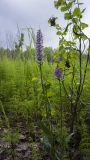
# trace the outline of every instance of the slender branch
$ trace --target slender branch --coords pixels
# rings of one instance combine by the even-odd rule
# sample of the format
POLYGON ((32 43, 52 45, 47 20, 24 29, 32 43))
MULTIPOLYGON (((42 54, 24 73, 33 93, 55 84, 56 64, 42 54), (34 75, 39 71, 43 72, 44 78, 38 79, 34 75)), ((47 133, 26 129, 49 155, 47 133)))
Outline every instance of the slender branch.
MULTIPOLYGON (((90 51, 88 51, 87 59, 85 68, 84 72, 84 76, 81 89, 80 94, 81 96, 83 89, 83 87, 85 82, 87 69, 88 63, 89 61, 90 51)), ((90 48, 90 38, 89 40, 89 50, 90 48)))

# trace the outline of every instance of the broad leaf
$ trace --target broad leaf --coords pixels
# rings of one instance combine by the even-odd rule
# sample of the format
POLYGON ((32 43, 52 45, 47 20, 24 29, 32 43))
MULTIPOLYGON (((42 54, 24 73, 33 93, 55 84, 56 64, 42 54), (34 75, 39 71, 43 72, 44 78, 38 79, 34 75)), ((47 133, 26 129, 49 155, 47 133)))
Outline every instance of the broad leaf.
POLYGON ((88 24, 81 22, 81 29, 84 29, 88 27, 88 24))
POLYGON ((65 20, 70 20, 71 18, 71 14, 69 13, 65 13, 64 16, 65 20))
POLYGON ((72 6, 73 2, 69 2, 66 6, 61 7, 61 11, 64 12, 69 10, 72 6))
POLYGON ((75 8, 73 12, 73 16, 80 17, 81 15, 81 13, 80 8, 75 8))

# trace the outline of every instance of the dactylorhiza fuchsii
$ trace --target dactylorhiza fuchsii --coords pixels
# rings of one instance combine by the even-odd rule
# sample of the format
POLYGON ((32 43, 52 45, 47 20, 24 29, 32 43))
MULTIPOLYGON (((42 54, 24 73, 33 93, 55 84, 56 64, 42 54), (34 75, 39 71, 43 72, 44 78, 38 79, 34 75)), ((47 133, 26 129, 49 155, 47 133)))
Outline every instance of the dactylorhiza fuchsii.
POLYGON ((43 59, 43 36, 41 31, 40 28, 37 32, 36 39, 36 59, 38 63, 41 63, 43 59))
POLYGON ((56 79, 60 80, 62 77, 62 70, 57 66, 55 70, 54 74, 56 78, 56 79))

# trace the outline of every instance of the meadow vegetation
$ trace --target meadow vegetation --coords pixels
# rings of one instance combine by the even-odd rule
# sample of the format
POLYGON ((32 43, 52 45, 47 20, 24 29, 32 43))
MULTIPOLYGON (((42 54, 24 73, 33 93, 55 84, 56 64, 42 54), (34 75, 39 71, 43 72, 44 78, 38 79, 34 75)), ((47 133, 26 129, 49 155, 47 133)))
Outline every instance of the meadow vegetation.
POLYGON ((88 27, 87 23, 82 22, 82 19, 85 9, 83 9, 82 4, 77 1, 79 0, 71 0, 69 1, 59 0, 55 2, 55 7, 61 11, 67 23, 66 27, 62 28, 59 24, 56 23, 57 17, 52 17, 48 20, 50 25, 56 28, 60 40, 58 49, 53 49, 49 47, 43 48, 43 33, 39 29, 35 38, 33 34, 33 42, 35 47, 29 46, 24 52, 23 48, 24 40, 24 35, 25 34, 21 33, 18 41, 15 45, 15 47, 13 50, 1 48, 0 51, 0 160, 20 160, 18 159, 31 160, 90 160, 90 90, 90 54, 89 56, 90 48, 90 40, 84 33, 84 29, 88 27), (68 34, 72 35, 69 40, 68 34))

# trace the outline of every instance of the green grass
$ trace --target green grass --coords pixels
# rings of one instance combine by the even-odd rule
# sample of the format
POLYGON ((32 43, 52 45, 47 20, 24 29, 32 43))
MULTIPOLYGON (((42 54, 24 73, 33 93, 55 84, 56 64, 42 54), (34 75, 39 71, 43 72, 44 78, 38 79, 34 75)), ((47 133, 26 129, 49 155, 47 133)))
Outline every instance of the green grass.
MULTIPOLYGON (((23 121, 27 123, 27 127, 31 127, 32 126, 37 125, 41 126, 40 123, 42 124, 40 120, 40 116, 41 116, 47 125, 49 119, 50 122, 50 118, 49 116, 47 120, 46 118, 46 110, 47 102, 45 101, 45 97, 43 97, 40 76, 39 68, 37 62, 28 60, 27 61, 23 61, 19 59, 13 60, 14 59, 4 58, 0 61, 0 99, 3 105, 4 111, 4 115, 1 107, 0 110, 1 114, 0 122, 3 126, 4 124, 8 122, 4 120, 5 117, 8 117, 8 121, 11 129, 14 124, 15 119, 19 121, 23 121), (2 114, 3 116, 3 122, 1 123, 2 119, 2 114)), ((60 128, 60 105, 59 88, 58 81, 55 77, 54 75, 54 71, 56 66, 56 64, 49 63, 47 61, 43 62, 42 70, 43 76, 43 82, 46 87, 47 95, 48 101, 49 99, 49 104, 48 108, 51 112, 51 116, 52 120, 56 122, 57 125, 53 128, 58 141, 60 142, 61 140, 59 136, 61 131, 60 128)), ((80 116, 82 120, 82 123, 84 123, 83 119, 85 115, 85 113, 90 112, 90 92, 89 94, 90 88, 90 63, 88 66, 86 79, 83 92, 81 98, 84 104, 82 111, 80 116)), ((70 109, 69 101, 64 92, 63 87, 62 88, 62 94, 63 116, 63 122, 66 118, 67 120, 66 113, 69 113, 70 109)), ((69 86, 71 82, 71 74, 65 76, 65 82, 67 90, 69 91, 69 86)), ((64 122, 63 130, 63 134, 64 138, 67 136, 68 132, 69 131, 64 128, 66 127, 64 122)), ((51 135, 46 127, 43 128, 43 124, 40 130, 44 130, 43 131, 46 136, 47 133, 51 135)), ((85 151, 83 140, 81 146, 82 151, 86 153, 86 149, 85 151)), ((76 79, 76 83, 78 86, 78 70, 77 68, 76 79)), ((83 137, 85 138, 84 133, 85 135, 86 131, 84 128, 83 133, 83 137)), ((72 69, 68 69, 67 73, 71 72, 72 69)), ((52 139, 49 139, 49 140, 52 145, 52 139)), ((88 156, 89 155, 87 151, 87 158, 88 156)), ((64 148, 65 144, 63 144, 64 148)), ((89 160, 89 158, 86 159, 89 160)), ((83 67, 84 69, 84 64, 83 67)))

